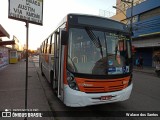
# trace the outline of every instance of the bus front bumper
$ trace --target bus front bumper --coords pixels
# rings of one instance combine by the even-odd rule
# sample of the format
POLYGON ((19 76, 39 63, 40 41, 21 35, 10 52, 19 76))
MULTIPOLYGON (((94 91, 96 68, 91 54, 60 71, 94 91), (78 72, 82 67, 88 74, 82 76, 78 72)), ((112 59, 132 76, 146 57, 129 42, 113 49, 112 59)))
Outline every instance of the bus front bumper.
POLYGON ((120 91, 113 92, 107 93, 87 93, 74 90, 73 90, 67 85, 64 86, 64 103, 66 106, 75 107, 80 107, 92 105, 102 104, 115 102, 124 101, 128 99, 129 99, 130 95, 132 90, 133 84, 130 85, 126 88, 120 91))

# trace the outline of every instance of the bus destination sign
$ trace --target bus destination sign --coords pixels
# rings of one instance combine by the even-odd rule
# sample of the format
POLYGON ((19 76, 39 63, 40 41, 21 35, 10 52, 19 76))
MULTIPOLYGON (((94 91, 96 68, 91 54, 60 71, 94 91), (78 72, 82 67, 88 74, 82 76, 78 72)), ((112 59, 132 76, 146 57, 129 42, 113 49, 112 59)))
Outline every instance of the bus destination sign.
POLYGON ((9 7, 8 18, 14 19, 17 20, 26 22, 27 20, 30 23, 41 25, 43 24, 43 0, 9 0, 9 7))

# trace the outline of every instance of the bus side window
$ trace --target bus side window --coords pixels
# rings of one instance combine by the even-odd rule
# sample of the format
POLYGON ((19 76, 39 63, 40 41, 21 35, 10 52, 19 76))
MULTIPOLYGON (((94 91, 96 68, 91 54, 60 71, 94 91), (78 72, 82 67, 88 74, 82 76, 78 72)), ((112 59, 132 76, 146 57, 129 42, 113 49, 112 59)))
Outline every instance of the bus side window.
POLYGON ((43 52, 45 55, 46 47, 46 41, 45 39, 44 44, 43 52))
POLYGON ((57 36, 55 32, 54 39, 55 42, 54 43, 54 56, 57 57, 57 36))
POLYGON ((47 49, 48 43, 48 39, 46 40, 45 49, 45 53, 47 53, 47 49))
POLYGON ((52 44, 52 35, 50 36, 49 49, 49 54, 51 54, 52 44))
POLYGON ((40 53, 42 53, 42 44, 40 47, 40 53))
POLYGON ((58 30, 55 34, 55 57, 58 57, 59 51, 59 34, 58 30))
POLYGON ((50 51, 51 49, 51 54, 54 54, 54 33, 51 38, 52 39, 51 42, 51 48, 50 51))
POLYGON ((43 42, 41 45, 40 53, 43 53, 43 42))
POLYGON ((45 42, 44 40, 43 45, 42 53, 45 53, 45 42))
POLYGON ((47 50, 47 54, 50 54, 50 45, 51 37, 48 38, 47 50))

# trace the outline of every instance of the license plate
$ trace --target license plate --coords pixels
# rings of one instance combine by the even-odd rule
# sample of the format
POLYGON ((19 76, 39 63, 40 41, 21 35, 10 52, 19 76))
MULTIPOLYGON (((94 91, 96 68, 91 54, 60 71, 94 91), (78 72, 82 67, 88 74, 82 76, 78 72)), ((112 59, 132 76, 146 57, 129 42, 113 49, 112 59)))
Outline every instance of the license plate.
POLYGON ((101 96, 101 100, 108 100, 112 99, 112 98, 111 94, 110 96, 101 96))

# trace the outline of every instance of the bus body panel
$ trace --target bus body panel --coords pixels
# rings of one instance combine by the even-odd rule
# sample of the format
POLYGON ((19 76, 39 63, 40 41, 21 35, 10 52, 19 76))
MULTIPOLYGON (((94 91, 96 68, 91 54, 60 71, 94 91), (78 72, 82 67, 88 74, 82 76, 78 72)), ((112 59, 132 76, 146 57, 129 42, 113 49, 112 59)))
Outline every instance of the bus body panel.
POLYGON ((41 58, 40 63, 40 64, 42 68, 42 70, 45 76, 49 82, 51 82, 50 79, 50 73, 52 69, 53 71, 53 62, 52 64, 53 55, 51 54, 43 54, 39 57, 41 57, 40 60, 41 58))
POLYGON ((93 105, 109 103, 116 102, 124 101, 128 99, 130 96, 132 90, 133 84, 130 85, 124 89, 120 91, 115 92, 101 93, 87 93, 73 90, 67 85, 64 86, 64 103, 66 106, 75 107, 80 107, 93 105), (107 100, 108 95, 110 98, 107 100), (104 98, 105 98, 106 96, 106 99, 101 99, 104 98))

